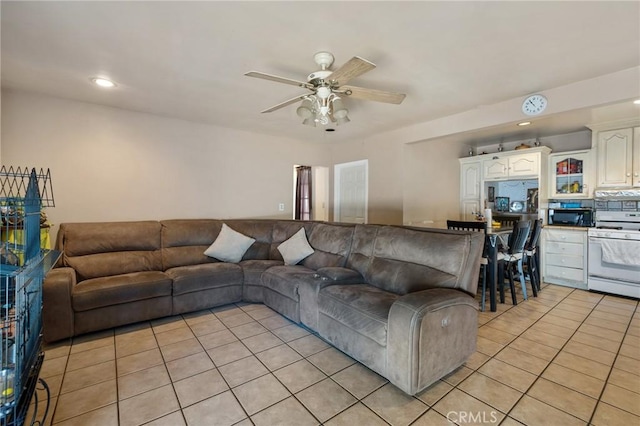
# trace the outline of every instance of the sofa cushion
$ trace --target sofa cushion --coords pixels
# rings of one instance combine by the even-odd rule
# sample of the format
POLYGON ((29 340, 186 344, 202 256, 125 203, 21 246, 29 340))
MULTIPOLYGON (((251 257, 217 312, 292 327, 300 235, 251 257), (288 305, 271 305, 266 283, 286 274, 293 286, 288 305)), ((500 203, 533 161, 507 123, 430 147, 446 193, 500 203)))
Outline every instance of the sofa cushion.
POLYGON ((172 268, 165 272, 169 277, 173 279, 173 296, 212 288, 236 285, 242 285, 243 279, 243 275, 242 268, 237 264, 217 262, 206 264, 194 265, 172 268))
POLYGON ((70 257, 65 254, 64 261, 65 266, 75 269, 78 281, 109 276, 116 276, 129 273, 149 271, 162 271, 161 253, 159 249, 154 251, 135 251, 109 252, 70 257))
POLYGON ((354 226, 350 224, 333 224, 317 223, 308 234, 308 240, 310 244, 314 249, 314 253, 304 259, 301 263, 305 266, 315 270, 324 267, 344 267, 350 250, 354 230, 354 226))
POLYGON ((204 253, 206 255, 225 262, 238 263, 242 258, 247 250, 256 240, 232 229, 230 227, 223 223, 222 228, 216 239, 204 253))
POLYGON ((70 257, 101 253, 135 251, 151 251, 161 249, 160 233, 161 225, 155 221, 137 221, 135 222, 113 222, 91 223, 71 223, 61 224, 58 234, 57 249, 64 252, 65 256, 70 257))
POLYGON ((262 282, 261 279, 263 272, 272 267, 277 266, 282 266, 284 262, 277 260, 242 260, 239 264, 242 268, 243 273, 244 277, 244 285, 257 285, 262 286, 262 282))
POLYGON ((219 260, 205 255, 204 252, 212 243, 221 230, 222 225, 222 221, 214 219, 175 219, 162 221, 162 255, 163 271, 174 267, 205 263, 217 262, 219 260))
POLYGON ((364 238, 354 238, 354 247, 347 266, 360 272, 372 286, 401 295, 436 287, 459 288, 462 280, 469 256, 471 239, 446 230, 417 230, 391 226, 382 226, 375 228, 356 230, 356 237, 361 234, 364 238))
POLYGON ((278 250, 282 255, 285 265, 295 265, 314 252, 314 249, 309 244, 307 240, 304 228, 301 228, 298 232, 278 246, 278 250))
POLYGON ((295 301, 299 301, 298 288, 300 281, 311 279, 315 276, 315 271, 300 265, 292 265, 290 266, 275 266, 265 271, 262 275, 263 286, 295 301))
POLYGON ((75 311, 85 311, 93 309, 158 297, 171 295, 172 279, 162 272, 156 271, 145 271, 84 280, 76 285, 72 290, 73 306, 75 311))
POLYGON ((244 260, 265 260, 270 259, 270 251, 275 220, 255 220, 239 219, 237 220, 226 220, 225 223, 233 229, 245 235, 255 239, 255 242, 251 245, 242 258, 244 260))
POLYGON ((386 346, 387 338, 387 322, 390 309, 399 296, 366 284, 351 284, 349 285, 333 285, 322 288, 319 293, 318 302, 318 307, 321 313, 335 320, 356 332, 376 341, 379 345, 386 346))

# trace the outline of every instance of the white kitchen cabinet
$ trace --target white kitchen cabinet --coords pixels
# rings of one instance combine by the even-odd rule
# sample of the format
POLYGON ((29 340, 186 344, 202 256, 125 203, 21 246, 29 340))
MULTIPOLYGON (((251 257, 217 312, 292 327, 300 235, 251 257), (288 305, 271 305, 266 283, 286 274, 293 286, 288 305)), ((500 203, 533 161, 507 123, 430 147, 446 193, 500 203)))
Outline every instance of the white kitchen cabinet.
POLYGON ((597 187, 616 187, 621 188, 636 187, 640 187, 640 127, 626 127, 624 128, 598 132, 595 142, 597 149, 597 187))
POLYGON ((480 201, 479 199, 477 200, 461 200, 461 220, 467 221, 471 221, 476 220, 478 213, 481 212, 480 201))
POLYGON ((477 214, 481 209, 481 161, 474 157, 460 159, 460 180, 461 216, 462 220, 473 220, 477 214))
POLYGON ((460 158, 460 216, 462 220, 475 220, 477 213, 482 212, 487 204, 487 198, 485 182, 532 179, 538 179, 538 185, 540 197, 538 202, 545 203, 547 198, 548 189, 546 185, 548 176, 547 171, 550 148, 541 146, 522 150, 503 152, 460 158))
POLYGON ((539 178, 541 171, 540 165, 544 155, 545 162, 550 151, 547 147, 543 150, 536 149, 536 152, 519 153, 509 152, 492 155, 483 161, 483 180, 499 180, 528 178, 539 178))
POLYGON ((568 198, 589 198, 592 190, 591 179, 592 174, 591 161, 591 150, 584 150, 580 151, 572 151, 549 155, 549 199, 568 198))
POLYGON ((480 199, 480 194, 481 170, 481 165, 480 161, 474 161, 470 162, 461 162, 461 199, 480 199))
POLYGON ((587 289, 587 228, 564 228, 547 226, 543 229, 541 249, 542 253, 541 264, 543 282, 557 284, 576 288, 587 289))

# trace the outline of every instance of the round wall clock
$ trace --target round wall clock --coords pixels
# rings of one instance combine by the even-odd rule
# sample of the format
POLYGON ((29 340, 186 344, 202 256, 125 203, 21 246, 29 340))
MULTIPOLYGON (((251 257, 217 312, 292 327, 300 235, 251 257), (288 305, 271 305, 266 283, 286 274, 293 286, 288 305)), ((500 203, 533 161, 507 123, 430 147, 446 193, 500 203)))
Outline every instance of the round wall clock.
POLYGON ((542 113, 545 109, 548 102, 545 96, 538 94, 533 95, 529 96, 523 101, 522 108, 523 113, 527 115, 536 115, 542 113))

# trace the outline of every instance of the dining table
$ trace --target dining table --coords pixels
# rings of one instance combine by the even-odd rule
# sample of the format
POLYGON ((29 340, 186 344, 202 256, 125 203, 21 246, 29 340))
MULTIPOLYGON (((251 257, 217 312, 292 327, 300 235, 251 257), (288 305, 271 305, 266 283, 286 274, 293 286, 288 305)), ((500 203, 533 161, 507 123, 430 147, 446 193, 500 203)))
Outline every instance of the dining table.
POLYGON ((513 227, 488 227, 487 230, 485 243, 487 248, 487 285, 489 286, 490 300, 490 308, 491 312, 497 312, 497 304, 496 297, 498 281, 498 264, 497 257, 500 246, 508 247, 508 239, 513 230, 513 227))

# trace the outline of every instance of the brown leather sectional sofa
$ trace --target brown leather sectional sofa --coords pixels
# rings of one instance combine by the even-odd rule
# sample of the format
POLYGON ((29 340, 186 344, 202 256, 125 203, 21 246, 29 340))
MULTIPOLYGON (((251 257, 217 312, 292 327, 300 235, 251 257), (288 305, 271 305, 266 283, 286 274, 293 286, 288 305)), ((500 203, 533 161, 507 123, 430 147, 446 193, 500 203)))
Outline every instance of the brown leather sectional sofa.
POLYGON ((62 264, 47 275, 44 285, 43 320, 45 341, 53 341, 85 333, 150 319, 190 312, 241 301, 263 303, 292 320, 305 326, 336 347, 388 379, 407 394, 415 394, 458 367, 475 351, 477 332, 477 303, 474 298, 484 235, 433 229, 418 229, 394 226, 341 224, 279 220, 195 220, 181 220, 61 224, 56 247, 63 252, 62 264), (203 254, 220 233, 223 222, 233 229, 256 240, 239 263, 220 262, 203 254), (302 228, 314 252, 296 265, 284 265, 278 246, 302 228))

